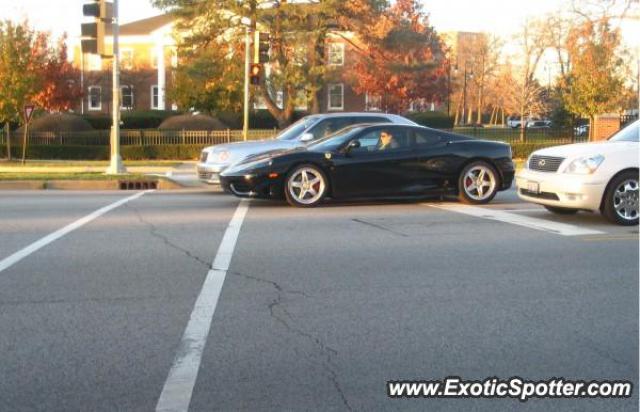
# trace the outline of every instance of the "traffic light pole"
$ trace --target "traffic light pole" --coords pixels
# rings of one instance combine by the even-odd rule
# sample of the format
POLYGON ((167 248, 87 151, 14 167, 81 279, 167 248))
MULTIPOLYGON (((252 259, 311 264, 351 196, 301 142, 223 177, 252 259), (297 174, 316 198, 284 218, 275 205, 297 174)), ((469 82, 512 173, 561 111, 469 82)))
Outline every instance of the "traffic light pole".
POLYGON ((243 126, 243 140, 248 140, 249 122, 249 111, 250 89, 249 85, 250 65, 251 32, 247 26, 245 36, 245 60, 244 93, 244 103, 243 126))
POLYGON ((113 21, 112 25, 113 43, 113 70, 112 111, 113 116, 110 139, 111 154, 110 159, 110 165, 106 173, 109 174, 122 174, 126 172, 120 153, 120 80, 119 47, 119 29, 118 6, 118 0, 113 0, 113 21))

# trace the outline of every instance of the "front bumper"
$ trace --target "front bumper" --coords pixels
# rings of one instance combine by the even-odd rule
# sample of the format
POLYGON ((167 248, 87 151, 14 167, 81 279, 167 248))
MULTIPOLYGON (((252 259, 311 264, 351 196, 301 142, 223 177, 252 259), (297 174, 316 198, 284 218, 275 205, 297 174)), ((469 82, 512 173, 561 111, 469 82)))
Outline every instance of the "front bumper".
POLYGON ((239 197, 252 198, 283 198, 283 186, 280 178, 269 178, 268 175, 244 175, 224 176, 220 176, 220 183, 224 191, 239 197))
POLYGON ((210 184, 220 184, 220 173, 226 169, 230 165, 224 164, 200 163, 199 162, 196 166, 197 175, 199 180, 205 183, 210 184))
POLYGON ((607 184, 606 180, 594 175, 575 175, 559 173, 550 173, 533 171, 528 169, 524 169, 516 175, 516 184, 518 195, 523 200, 544 205, 567 208, 595 211, 599 210, 602 198, 607 184), (535 187, 537 183, 538 192, 530 191, 530 183, 535 187))

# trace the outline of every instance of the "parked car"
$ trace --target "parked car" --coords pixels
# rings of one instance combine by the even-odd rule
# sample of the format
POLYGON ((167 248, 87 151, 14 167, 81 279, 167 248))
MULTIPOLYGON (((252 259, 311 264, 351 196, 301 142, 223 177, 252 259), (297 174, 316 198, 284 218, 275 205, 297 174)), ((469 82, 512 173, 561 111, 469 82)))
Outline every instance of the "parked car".
POLYGON ((529 158, 524 168, 515 179, 519 197, 527 201, 544 205, 551 212, 562 214, 573 214, 580 210, 600 212, 610 221, 623 225, 638 225, 638 188, 640 121, 636 121, 611 137, 608 141, 593 143, 585 143, 551 147, 534 152, 529 158))
POLYGON ((549 120, 529 120, 526 125, 527 129, 547 129, 551 127, 551 121, 549 120))
POLYGON ((339 199, 350 198, 368 198, 423 197, 429 195, 456 194, 462 202, 480 204, 490 202, 498 191, 508 189, 512 183, 514 172, 510 145, 500 142, 486 141, 420 126, 389 124, 352 126, 308 146, 281 153, 258 156, 233 165, 220 174, 223 188, 239 197, 284 198, 293 206, 306 207, 317 205, 328 197, 339 199))
POLYGON ((411 125, 417 124, 401 116, 382 113, 333 113, 327 114, 310 115, 301 119, 282 131, 273 139, 254 141, 237 142, 206 147, 201 153, 200 161, 197 165, 197 172, 200 180, 209 184, 219 184, 219 174, 232 164, 248 157, 268 152, 286 150, 302 146, 325 137, 347 126, 362 123, 389 123, 411 125))
POLYGON ((589 124, 586 124, 582 125, 574 127, 574 131, 576 136, 587 136, 589 133, 589 124))

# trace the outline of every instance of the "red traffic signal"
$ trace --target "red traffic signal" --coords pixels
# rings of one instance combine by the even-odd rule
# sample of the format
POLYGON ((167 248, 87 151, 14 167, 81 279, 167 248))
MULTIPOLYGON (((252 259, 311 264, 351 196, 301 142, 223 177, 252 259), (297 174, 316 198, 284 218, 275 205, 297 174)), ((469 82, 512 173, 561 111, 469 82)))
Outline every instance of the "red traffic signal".
POLYGON ((252 64, 250 68, 250 83, 254 85, 259 85, 261 81, 262 64, 252 64))

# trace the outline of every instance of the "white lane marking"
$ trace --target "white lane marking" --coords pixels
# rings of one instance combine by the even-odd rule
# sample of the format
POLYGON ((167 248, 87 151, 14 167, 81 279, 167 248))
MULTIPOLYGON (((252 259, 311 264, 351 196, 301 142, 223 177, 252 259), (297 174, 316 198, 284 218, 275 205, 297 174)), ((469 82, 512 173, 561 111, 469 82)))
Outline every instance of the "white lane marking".
POLYGON ((505 211, 488 208, 458 204, 442 203, 443 204, 425 203, 425 205, 445 210, 451 211, 468 215, 517 225, 565 236, 576 236, 600 234, 605 232, 584 228, 574 225, 562 223, 511 213, 505 211))
POLYGON ((200 365, 202 354, 205 347, 212 320, 240 231, 244 219, 248 210, 248 201, 242 200, 238 206, 225 232, 212 265, 212 269, 208 271, 200 293, 197 299, 178 348, 177 353, 157 404, 156 411, 187 411, 189 406, 200 365))
POLYGON ((0 273, 26 257, 47 245, 101 216, 118 207, 126 203, 136 199, 142 196, 146 193, 152 192, 155 190, 147 190, 125 198, 99 209, 80 219, 40 239, 0 261, 0 273))

